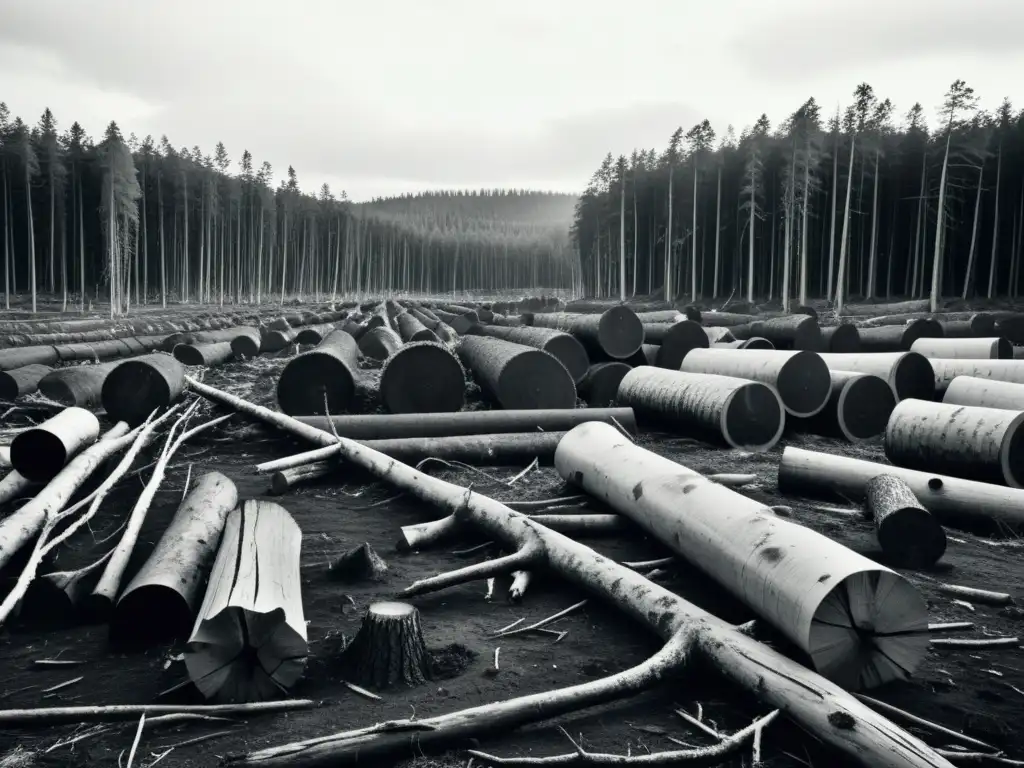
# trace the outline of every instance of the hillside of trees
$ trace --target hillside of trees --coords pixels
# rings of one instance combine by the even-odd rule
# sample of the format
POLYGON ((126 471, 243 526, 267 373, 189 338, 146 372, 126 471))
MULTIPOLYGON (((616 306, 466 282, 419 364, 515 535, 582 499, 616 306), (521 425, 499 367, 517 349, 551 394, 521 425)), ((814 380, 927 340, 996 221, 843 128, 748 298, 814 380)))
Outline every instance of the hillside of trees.
POLYGON ((426 194, 355 204, 324 184, 316 195, 301 190, 295 169, 288 167, 286 180, 275 188, 273 168, 244 150, 235 162, 221 142, 210 153, 198 147, 174 147, 167 137, 125 138, 114 121, 96 142, 75 121, 64 131, 48 108, 34 126, 16 116, 0 101, 0 208, 4 303, 9 309, 12 295, 29 295, 34 311, 40 294, 57 295, 68 308, 109 300, 114 315, 138 303, 185 301, 210 303, 283 301, 294 294, 320 299, 349 294, 401 291, 436 293, 455 291, 570 287, 578 278, 578 262, 568 237, 575 197, 520 191, 492 191, 426 194))
POLYGON ((707 120, 672 133, 666 150, 635 150, 630 157, 608 155, 593 176, 576 209, 573 236, 581 261, 585 291, 596 296, 658 295, 691 301, 736 297, 805 303, 809 296, 829 299, 839 310, 849 297, 868 299, 893 296, 930 297, 934 305, 942 297, 1016 297, 1020 289, 1024 214, 1024 111, 1016 112, 1007 98, 992 115, 978 109, 974 91, 959 79, 951 86, 929 129, 927 112, 919 102, 899 116, 890 100, 879 97, 868 83, 856 87, 851 105, 828 117, 812 97, 774 127, 765 114, 737 137, 731 125, 720 136, 707 120))

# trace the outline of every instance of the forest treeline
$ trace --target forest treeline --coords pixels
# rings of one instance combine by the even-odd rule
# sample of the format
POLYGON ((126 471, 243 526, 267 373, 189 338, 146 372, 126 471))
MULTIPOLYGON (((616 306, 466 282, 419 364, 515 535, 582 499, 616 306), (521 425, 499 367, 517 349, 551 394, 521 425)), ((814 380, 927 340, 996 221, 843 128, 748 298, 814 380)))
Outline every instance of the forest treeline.
POLYGON ((403 291, 430 293, 571 286, 578 281, 578 260, 568 238, 576 196, 520 190, 441 192, 353 203, 324 184, 316 195, 301 190, 294 167, 276 188, 272 166, 244 151, 235 163, 221 142, 209 154, 198 147, 174 147, 168 139, 125 137, 113 121, 97 143, 76 122, 63 132, 48 108, 34 126, 13 115, 0 101, 0 207, 5 307, 13 294, 30 294, 34 311, 39 294, 56 295, 71 307, 109 299, 113 315, 138 303, 180 301, 214 303, 283 301, 292 294, 322 299, 353 293, 403 291))
POLYGON ((737 137, 732 125, 719 135, 708 120, 673 132, 664 151, 637 149, 630 157, 606 155, 576 208, 573 235, 581 259, 584 288, 592 296, 655 294, 692 301, 737 296, 803 303, 810 297, 824 297, 840 307, 849 296, 868 299, 898 295, 930 298, 1018 296, 1024 235, 1024 111, 1016 112, 1009 98, 992 114, 979 110, 973 89, 960 79, 951 85, 930 132, 925 109, 917 102, 902 116, 867 83, 856 87, 851 105, 828 116, 812 97, 774 127, 765 113, 737 137))

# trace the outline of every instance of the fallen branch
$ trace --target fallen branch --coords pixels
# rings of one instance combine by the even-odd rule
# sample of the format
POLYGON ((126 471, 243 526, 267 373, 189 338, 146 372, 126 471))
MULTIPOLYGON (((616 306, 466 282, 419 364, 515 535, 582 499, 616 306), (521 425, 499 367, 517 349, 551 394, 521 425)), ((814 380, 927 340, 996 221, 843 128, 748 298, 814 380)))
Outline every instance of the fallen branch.
POLYGON ((522 628, 497 633, 492 637, 505 637, 525 632, 538 630, 580 608, 587 604, 587 600, 583 600, 549 617, 522 628))
POLYGON ((144 714, 148 715, 186 713, 200 715, 255 714, 274 713, 315 708, 316 701, 300 699, 236 704, 206 705, 160 705, 152 704, 62 707, 0 710, 0 727, 23 727, 88 722, 115 722, 135 719, 144 714))
POLYGON ((1020 640, 1016 637, 1001 637, 999 638, 986 638, 982 639, 964 638, 932 639, 929 643, 934 647, 959 648, 993 648, 1014 647, 1020 645, 1020 640))
POLYGON ((999 751, 996 747, 905 711, 894 706, 862 694, 853 694, 859 699, 878 711, 896 719, 940 735, 962 745, 987 752, 994 753, 999 751))
POLYGON ((943 593, 957 596, 977 603, 1000 606, 1012 604, 1014 601, 1012 596, 1008 594, 956 585, 941 583, 936 585, 936 589, 943 593))

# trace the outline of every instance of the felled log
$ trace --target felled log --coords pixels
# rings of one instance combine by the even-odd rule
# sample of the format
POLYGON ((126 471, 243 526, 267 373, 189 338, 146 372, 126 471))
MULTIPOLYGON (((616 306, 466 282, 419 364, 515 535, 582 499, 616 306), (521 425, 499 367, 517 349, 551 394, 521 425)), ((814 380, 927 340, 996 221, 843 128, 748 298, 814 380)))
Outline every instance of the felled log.
POLYGON ((888 352, 909 351, 916 341, 923 338, 942 338, 942 328, 937 322, 922 318, 911 322, 905 326, 885 326, 859 329, 860 349, 864 352, 872 352, 881 353, 888 352))
POLYGON ((994 381, 1000 381, 1020 384, 1024 384, 1024 360, 995 360, 932 358, 928 360, 934 373, 935 387, 937 395, 943 395, 950 382, 957 376, 968 376, 984 378, 994 381))
POLYGON ((756 337, 765 338, 772 342, 776 349, 787 350, 824 351, 824 344, 822 334, 816 318, 808 315, 786 315, 762 320, 755 320, 748 324, 736 326, 731 329, 735 339, 740 340, 756 337))
POLYGON ((819 355, 831 371, 850 371, 875 375, 887 381, 893 389, 898 400, 909 398, 932 400, 935 394, 935 373, 929 360, 920 354, 913 352, 893 352, 891 353, 872 353, 842 354, 824 353, 819 355))
POLYGON ((325 417, 297 417, 297 421, 330 433, 333 429, 341 436, 357 440, 458 436, 514 432, 565 431, 585 421, 601 421, 618 424, 631 434, 636 434, 637 426, 633 409, 629 407, 593 408, 499 410, 428 414, 370 415, 332 415, 329 420, 325 417))
POLYGON ((191 680, 205 698, 235 703, 273 699, 294 685, 303 674, 308 651, 306 626, 303 614, 299 561, 302 533, 286 509, 270 501, 248 500, 228 515, 202 605, 183 657, 191 680))
POLYGON ((113 360, 113 362, 76 365, 55 369, 40 379, 38 385, 39 392, 49 399, 67 407, 93 408, 101 405, 103 385, 107 377, 122 362, 113 360))
POLYGON ((131 427, 140 424, 156 409, 166 408, 180 397, 184 389, 185 370, 182 364, 169 354, 153 353, 121 362, 106 376, 102 386, 101 399, 104 408, 111 419, 127 422, 131 427))
POLYGON ((10 502, 29 495, 38 488, 38 485, 24 476, 16 470, 12 469, 5 474, 0 482, 0 509, 10 502))
MULTIPOLYGON (((729 376, 671 371, 649 366, 633 368, 620 382, 617 401, 633 408, 639 417, 656 429, 666 426, 697 433, 704 439, 738 448, 768 450, 777 443, 784 429, 784 408, 777 391, 769 384, 729 376)), ((741 355, 747 352, 730 353, 741 355)))
POLYGON ((273 329, 263 331, 261 338, 261 351, 266 352, 279 352, 296 344, 295 340, 298 332, 293 329, 279 330, 273 329))
POLYGON ((902 313, 921 313, 928 312, 930 308, 930 301, 926 300, 909 300, 901 302, 896 302, 873 304, 848 304, 843 307, 844 314, 855 316, 873 316, 902 313))
POLYGON ((578 384, 586 373, 590 363, 587 351, 576 337, 568 333, 550 328, 525 326, 506 327, 478 325, 473 328, 474 333, 546 351, 562 363, 571 375, 574 383, 578 384))
POLYGON ((457 357, 445 346, 436 342, 421 341, 405 344, 389 357, 382 368, 379 387, 380 397, 386 408, 393 414, 407 413, 456 412, 464 406, 466 379, 465 372, 457 357))
POLYGON ((302 345, 318 345, 331 333, 335 330, 335 325, 332 323, 308 326, 299 330, 295 337, 295 343, 302 345))
POLYGON ((259 338, 259 330, 252 326, 234 326, 229 328, 201 331, 179 333, 166 337, 162 346, 164 351, 171 352, 177 344, 193 344, 197 345, 223 343, 233 344, 235 339, 241 337, 251 339, 253 335, 259 338))
POLYGON ((759 319, 756 315, 743 314, 730 312, 720 312, 712 310, 702 313, 701 324, 706 327, 710 326, 719 327, 730 328, 751 323, 759 319))
POLYGON ((872 687, 911 676, 924 658, 928 648, 928 608, 923 598, 906 579, 812 530, 780 518, 763 505, 633 443, 607 425, 586 424, 571 430, 559 445, 555 461, 557 473, 615 509, 717 581, 809 655, 817 672, 849 689, 872 687))
POLYGON ((369 330, 363 334, 358 343, 358 351, 366 357, 382 361, 387 359, 397 351, 403 344, 400 336, 389 327, 381 326, 369 330))
POLYGON ((425 342, 438 341, 438 338, 434 332, 423 325, 415 316, 408 312, 403 312, 396 317, 399 334, 405 343, 414 342, 425 342))
POLYGON ((687 318, 686 315, 675 309, 668 310, 642 311, 635 311, 636 316, 644 324, 671 324, 687 318))
POLYGON ((818 414, 808 418, 791 418, 786 423, 796 431, 843 439, 853 442, 862 441, 884 433, 891 414, 896 405, 896 397, 887 381, 875 375, 843 371, 830 371, 831 390, 827 404, 818 414))
POLYGON ((90 411, 76 407, 69 407, 43 422, 16 435, 11 444, 11 466, 31 482, 49 482, 64 468, 70 459, 97 440, 100 432, 100 425, 96 416, 90 411))
POLYGON ((344 331, 333 331, 314 349, 297 355, 286 364, 279 377, 276 391, 277 401, 282 412, 292 415, 313 415, 324 414, 325 406, 331 414, 349 411, 355 394, 357 379, 359 375, 358 361, 359 351, 355 340, 344 331))
POLYGON ((684 319, 676 323, 659 325, 645 324, 645 340, 659 346, 655 362, 657 366, 677 371, 683 359, 691 349, 705 349, 709 347, 708 335, 699 323, 684 319))
POLYGON ((965 319, 957 319, 950 317, 937 318, 942 326, 945 338, 957 338, 990 337, 995 335, 996 327, 995 317, 985 313, 976 313, 965 319))
POLYGON ((897 466, 1004 484, 1017 488, 1024 487, 1024 443, 1021 429, 1024 424, 1024 412, 1020 412, 974 406, 963 406, 909 399, 900 402, 890 416, 885 435, 885 451, 887 459, 897 466))
POLYGON ((484 391, 504 409, 525 409, 574 408, 576 401, 576 390, 572 377, 563 365, 552 355, 544 351, 499 339, 477 336, 466 336, 461 339, 457 351, 462 363, 472 371, 474 378, 484 391))
POLYGON ((702 325, 703 328, 708 338, 710 344, 731 342, 736 340, 732 333, 730 328, 702 325))
POLYGON ((427 458, 434 458, 465 463, 477 466, 524 466, 536 458, 543 464, 550 464, 559 440, 565 432, 535 432, 465 435, 449 437, 424 437, 361 441, 364 445, 407 464, 416 464, 427 458))
POLYGON ((339 465, 336 461, 324 460, 293 467, 288 467, 274 472, 271 476, 271 485, 269 490, 271 494, 280 495, 299 484, 321 478, 337 471, 339 465))
POLYGON ((618 390, 622 379, 631 369, 630 365, 619 362, 605 362, 590 366, 578 386, 578 395, 592 407, 606 407, 612 405, 617 399, 618 390))
POLYGON ((785 494, 805 496, 839 497, 857 503, 865 501, 867 483, 878 474, 892 474, 906 482, 922 505, 944 522, 955 523, 963 521, 987 522, 993 520, 1017 528, 1024 527, 1024 490, 873 462, 787 446, 784 450, 778 473, 779 491, 785 494))
POLYGON ((58 360, 62 362, 82 361, 95 362, 108 361, 115 358, 125 358, 161 348, 164 340, 162 336, 153 336, 149 337, 131 337, 84 343, 57 344, 53 348, 57 354, 58 360))
POLYGON ((231 343, 226 341, 206 344, 179 344, 174 347, 172 353, 175 359, 187 366, 199 366, 212 367, 225 362, 233 357, 231 343))
POLYGON ((387 564, 374 550, 370 544, 364 543, 343 553, 331 562, 328 567, 328 574, 331 578, 346 581, 368 580, 380 581, 385 578, 388 568, 387 564))
POLYGON ((1017 411, 1024 410, 1024 384, 990 380, 985 378, 970 376, 956 376, 949 384, 944 393, 942 402, 947 404, 996 408, 1017 411))
POLYGON ((57 363, 59 359, 55 349, 51 346, 33 346, 28 347, 0 349, 0 371, 10 370, 30 365, 42 365, 51 366, 57 363))
POLYGON ((991 338, 922 338, 915 341, 911 346, 910 350, 931 358, 958 359, 1013 359, 1013 347, 1007 339, 1000 337, 991 338))
POLYGON ((471 332, 474 327, 478 324, 479 318, 475 314, 467 315, 457 315, 442 310, 438 308, 434 308, 433 312, 440 322, 451 328, 453 332, 459 336, 464 335, 471 332))
POLYGON ((425 683, 431 678, 430 657, 423 638, 418 611, 410 604, 395 602, 378 602, 370 605, 357 635, 343 652, 341 660, 349 678, 358 684, 384 690, 399 684, 413 686, 425 683))
MULTIPOLYGON (((288 765, 298 761, 307 766, 329 766, 358 761, 379 763, 445 749, 455 740, 497 730, 507 730, 588 706, 630 697, 680 673, 691 659, 701 662, 770 705, 844 755, 870 768, 953 768, 951 764, 924 743, 871 710, 840 687, 666 589, 581 544, 538 525, 492 499, 401 465, 346 439, 341 440, 342 457, 429 504, 460 512, 436 522, 442 527, 469 525, 517 550, 512 556, 436 577, 419 590, 425 592, 511 570, 548 565, 550 571, 609 600, 665 641, 665 646, 649 660, 613 676, 579 686, 496 702, 427 719, 410 719, 268 748, 239 758, 240 765, 288 765)), ((334 436, 192 380, 188 383, 200 394, 322 446, 335 444, 334 436)))
POLYGON ((470 307, 454 304, 442 304, 438 306, 443 310, 452 314, 465 317, 472 322, 479 322, 481 318, 475 309, 470 307))
POLYGON ((717 342, 710 345, 710 348, 719 349, 735 349, 744 350, 748 349, 755 350, 774 350, 775 348, 771 341, 760 337, 753 337, 743 340, 737 340, 726 342, 717 342))
POLYGON ((235 357, 242 359, 250 359, 258 356, 262 348, 262 336, 258 329, 250 327, 245 327, 237 329, 237 335, 232 338, 230 342, 232 351, 235 357))
POLYGON ((911 568, 928 567, 935 564, 946 551, 946 537, 943 528, 921 504, 908 485, 901 479, 893 475, 878 475, 866 485, 866 513, 875 522, 876 536, 883 551, 897 566, 911 568))
POLYGON ((639 349, 644 340, 644 326, 632 310, 624 306, 616 306, 598 315, 567 313, 533 314, 525 324, 566 331, 578 338, 589 351, 598 352, 617 360, 628 358, 639 349))
POLYGON ((857 327, 848 323, 842 323, 838 325, 821 328, 822 340, 824 347, 823 351, 834 353, 855 353, 861 351, 860 335, 857 327))
POLYGON ((50 366, 35 364, 25 366, 5 371, 0 370, 0 400, 13 400, 22 395, 37 391, 39 381, 53 370, 50 366))
POLYGON ((829 397, 831 385, 828 367, 816 353, 807 351, 753 350, 694 349, 683 360, 679 370, 684 372, 710 374, 747 379, 771 385, 776 389, 788 414, 800 417, 812 416, 824 409, 829 397))
POLYGON ((110 640, 116 647, 137 647, 148 646, 184 636, 192 626, 197 605, 228 515, 238 504, 238 492, 230 478, 218 472, 208 472, 199 477, 181 503, 151 554, 118 598, 110 624, 110 640))

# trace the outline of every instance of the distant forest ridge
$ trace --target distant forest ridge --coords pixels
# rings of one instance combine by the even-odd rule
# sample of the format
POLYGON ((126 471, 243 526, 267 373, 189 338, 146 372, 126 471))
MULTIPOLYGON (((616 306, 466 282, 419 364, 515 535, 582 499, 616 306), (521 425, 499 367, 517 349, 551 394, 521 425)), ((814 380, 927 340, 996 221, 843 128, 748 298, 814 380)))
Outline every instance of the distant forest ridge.
POLYGON ((407 215, 417 217, 427 215, 453 216, 458 218, 546 226, 561 226, 568 231, 580 196, 574 194, 520 189, 461 190, 439 190, 388 197, 379 197, 358 205, 362 209, 385 215, 407 215))

